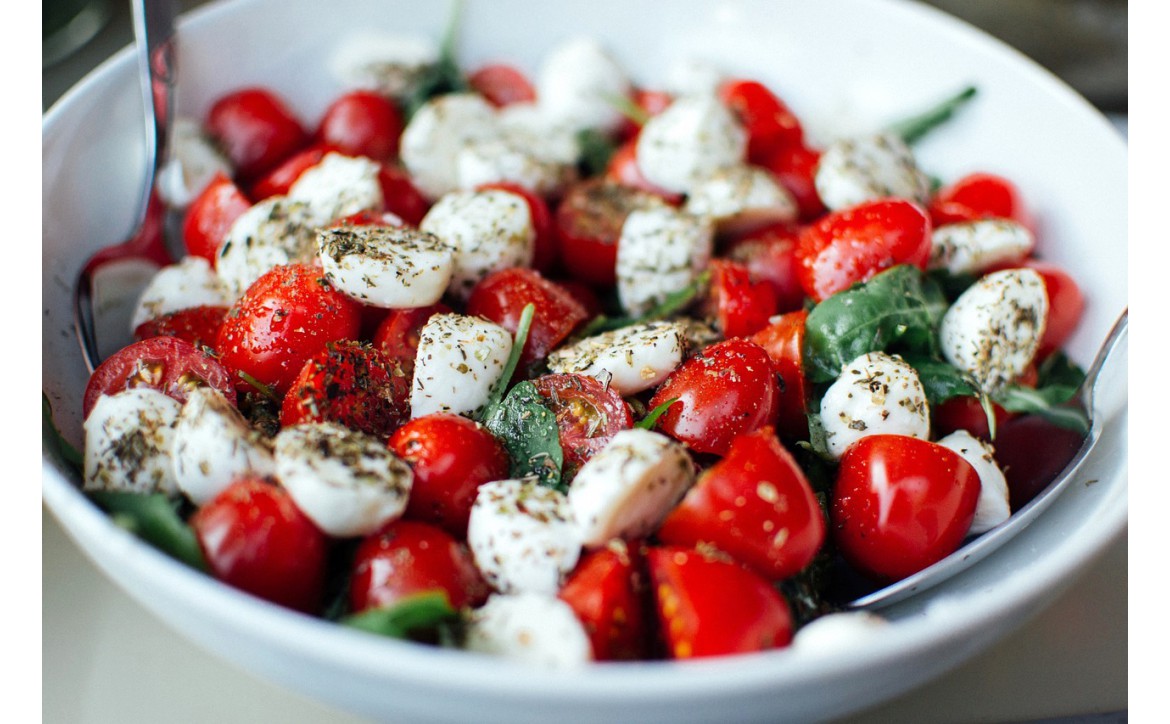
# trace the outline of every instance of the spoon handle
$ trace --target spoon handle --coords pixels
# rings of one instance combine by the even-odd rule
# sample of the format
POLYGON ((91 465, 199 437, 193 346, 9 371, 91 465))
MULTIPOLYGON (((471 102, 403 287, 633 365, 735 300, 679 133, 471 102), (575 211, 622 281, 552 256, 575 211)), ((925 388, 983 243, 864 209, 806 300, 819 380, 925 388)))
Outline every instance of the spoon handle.
POLYGON ((174 0, 132 0, 132 6, 140 82, 143 99, 146 136, 147 177, 140 204, 138 219, 145 218, 158 174, 167 157, 174 105, 173 92, 176 76, 175 27, 176 12, 174 0))

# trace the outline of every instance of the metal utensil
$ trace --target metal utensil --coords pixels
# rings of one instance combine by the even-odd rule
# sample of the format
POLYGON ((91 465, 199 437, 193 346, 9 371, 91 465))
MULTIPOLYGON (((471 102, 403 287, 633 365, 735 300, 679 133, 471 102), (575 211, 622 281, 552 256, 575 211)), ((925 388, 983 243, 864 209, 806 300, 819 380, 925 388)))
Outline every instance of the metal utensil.
POLYGON ((1104 370, 1124 369, 1128 359, 1128 309, 1118 319, 1088 370, 1076 397, 1090 418, 1090 429, 1077 452, 1061 472, 1037 495, 1002 524, 971 541, 940 561, 906 578, 846 604, 847 609, 875 609, 891 604, 928 589, 959 573, 997 549, 1026 527, 1068 487, 1082 464, 1091 453, 1100 437, 1104 424, 1103 416, 1095 405, 1096 391, 1104 370))
POLYGON ((174 257, 167 251, 165 230, 165 207, 154 192, 156 179, 167 157, 173 106, 173 91, 175 80, 175 7, 171 0, 133 0, 132 5, 139 73, 145 117, 147 171, 135 228, 124 243, 98 250, 81 268, 74 292, 74 325, 87 367, 92 371, 100 363, 111 344, 119 346, 125 334, 106 334, 101 341, 97 331, 99 311, 104 317, 100 324, 108 330, 128 328, 130 312, 141 286, 152 270, 170 263, 174 257), (107 279, 106 283, 99 282, 99 276, 107 279))

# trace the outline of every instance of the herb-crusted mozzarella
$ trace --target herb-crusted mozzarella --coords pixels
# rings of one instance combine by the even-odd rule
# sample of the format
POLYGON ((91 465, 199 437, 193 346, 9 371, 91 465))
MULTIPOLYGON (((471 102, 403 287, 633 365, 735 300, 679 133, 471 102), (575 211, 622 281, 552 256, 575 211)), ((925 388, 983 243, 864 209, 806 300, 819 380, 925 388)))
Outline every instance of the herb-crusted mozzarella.
POLYGON ((178 416, 173 435, 173 452, 174 474, 177 486, 194 504, 200 505, 210 500, 237 479, 247 476, 269 477, 275 472, 271 441, 250 425, 239 411, 218 391, 212 388, 201 387, 191 390, 178 416))
POLYGON ((589 337, 551 352, 546 360, 550 370, 560 373, 577 373, 608 380, 609 386, 623 396, 629 396, 658 385, 683 361, 687 347, 687 327, 682 321, 654 321, 613 330, 589 337))
POLYGON ((797 631, 791 644, 794 648, 809 652, 824 651, 835 651, 854 646, 858 640, 882 631, 889 623, 886 619, 867 611, 848 611, 822 616, 808 623, 797 631))
POLYGON ((971 374, 985 391, 992 392, 1021 375, 1034 357, 1045 329, 1048 313, 1048 298, 1043 278, 1033 269, 1017 268, 992 273, 981 278, 964 292, 945 313, 940 326, 940 341, 944 357, 953 365, 971 374))
POLYGON ((571 126, 576 130, 594 129, 604 131, 616 130, 622 119, 622 113, 614 106, 614 99, 628 97, 632 86, 625 72, 594 38, 578 37, 561 44, 545 57, 536 77, 536 94, 544 113, 553 121, 571 126))
POLYGON ((174 493, 176 489, 172 458, 174 428, 181 406, 177 401, 151 388, 132 388, 113 395, 104 395, 99 398, 85 421, 84 481, 83 488, 87 491, 115 491, 141 493, 174 493))
POLYGON ((500 132, 505 135, 523 137, 530 145, 530 151, 539 158, 571 167, 577 163, 581 150, 576 131, 570 126, 551 117, 539 103, 523 102, 516 102, 497 110, 497 117, 500 127, 500 132))
POLYGON ((385 308, 415 308, 431 305, 441 298, 450 281, 453 265, 453 251, 436 236, 427 232, 405 227, 363 226, 345 226, 320 230, 318 237, 319 256, 326 276, 343 293, 368 305, 385 308))
POLYGON ((493 594, 483 606, 469 614, 465 644, 467 650, 502 656, 547 668, 571 668, 585 664, 592 659, 592 647, 585 629, 569 605, 558 598, 529 593, 493 594))
POLYGON ((170 313, 198 306, 230 306, 234 299, 224 287, 215 271, 207 260, 201 257, 189 256, 179 262, 162 268, 152 278, 140 296, 131 321, 131 331, 148 321, 170 313))
POLYGON ((180 117, 175 120, 170 151, 170 157, 160 171, 157 187, 159 195, 168 206, 178 209, 184 209, 194 200, 218 173, 230 178, 234 172, 231 163, 203 131, 199 122, 189 117, 180 117))
POLYGON ((625 220, 618 243, 615 272, 619 299, 624 310, 634 316, 645 313, 674 293, 682 290, 692 283, 707 266, 713 251, 714 230, 711 221, 668 207, 633 210, 625 220))
POLYGON ((719 169, 707 178, 700 181, 691 189, 684 208, 688 213, 712 218, 721 232, 734 233, 765 224, 795 221, 798 214, 798 207, 792 195, 765 169, 748 165, 736 165, 719 169))
POLYGON ((457 191, 444 195, 428 212, 419 225, 420 229, 435 235, 454 250, 454 262, 449 290, 455 296, 465 300, 478 282, 493 272, 515 267, 529 267, 533 261, 536 234, 527 201, 518 194, 500 190, 457 191))
POLYGON ((506 593, 527 592, 555 596, 564 578, 575 566, 580 554, 581 542, 578 530, 572 518, 567 497, 553 488, 541 485, 533 479, 509 479, 485 483, 479 487, 469 518, 467 541, 477 566, 486 579, 496 590, 506 593))
POLYGON ((449 412, 457 414, 468 414, 480 408, 487 400, 492 387, 501 376, 513 344, 512 336, 503 328, 482 318, 456 314, 437 314, 430 317, 420 331, 411 392, 411 417, 415 418, 435 412, 449 412))
POLYGON ((897 197, 924 204, 931 194, 929 177, 919 169, 910 148, 894 134, 882 133, 876 135, 841 139, 829 144, 821 156, 814 179, 816 190, 826 207, 832 210, 844 209, 869 201, 887 197, 897 197))
POLYGON ((330 60, 329 67, 334 77, 347 87, 374 91, 393 98, 402 98, 416 88, 424 75, 437 63, 440 53, 438 45, 430 39, 418 36, 383 33, 361 33, 349 36, 340 44, 330 60))
POLYGON ((993 450, 989 445, 964 430, 958 430, 940 439, 937 443, 956 452, 974 467, 979 476, 981 487, 974 518, 969 533, 973 535, 985 532, 1006 521, 1011 515, 1008 486, 1004 474, 994 459, 993 450))
POLYGON ((722 168, 744 163, 748 136, 731 111, 712 94, 697 94, 678 98, 662 112, 647 121, 639 134, 636 147, 636 158, 639 169, 649 182, 675 193, 688 193, 700 182, 722 168))
POLYGON ((471 189, 484 184, 507 182, 517 184, 542 196, 547 196, 558 193, 572 177, 572 165, 548 155, 541 155, 542 143, 532 134, 512 130, 495 135, 469 139, 458 153, 455 160, 457 184, 461 189, 471 189))
POLYGON ((618 432, 609 443, 586 462, 579 470, 568 493, 569 508, 578 527, 583 545, 589 548, 597 548, 616 538, 626 539, 644 536, 656 529, 694 482, 694 466, 684 446, 661 433, 636 428, 618 432))
POLYGON ((277 195, 255 204, 232 224, 218 253, 216 270, 233 300, 241 297, 248 287, 272 268, 280 265, 310 261, 316 254, 317 221, 308 205, 277 195))
POLYGON ((851 444, 868 435, 881 434, 902 435, 929 440, 930 420, 926 395, 916 371, 899 357, 880 352, 871 352, 856 358, 844 367, 840 375, 825 392, 820 405, 820 414, 828 449, 834 459, 839 459, 851 444))
POLYGON ((478 138, 494 136, 499 130, 494 108, 478 94, 465 93, 439 96, 430 100, 417 110, 405 128, 400 139, 400 157, 417 188, 433 200, 458 188, 457 157, 468 141, 478 138))
POLYGON ((932 246, 928 267, 934 269, 945 269, 953 274, 980 273, 993 267, 1020 260, 1026 257, 1035 244, 1034 236, 1028 228, 1016 222, 1004 219, 987 219, 975 221, 942 225, 933 230, 931 242, 932 246))
POLYGON ((325 155, 319 163, 303 172, 289 189, 288 196, 290 200, 307 204, 318 225, 324 225, 336 220, 364 211, 375 211, 382 208, 384 201, 379 175, 380 165, 370 159, 346 156, 331 151, 325 155))

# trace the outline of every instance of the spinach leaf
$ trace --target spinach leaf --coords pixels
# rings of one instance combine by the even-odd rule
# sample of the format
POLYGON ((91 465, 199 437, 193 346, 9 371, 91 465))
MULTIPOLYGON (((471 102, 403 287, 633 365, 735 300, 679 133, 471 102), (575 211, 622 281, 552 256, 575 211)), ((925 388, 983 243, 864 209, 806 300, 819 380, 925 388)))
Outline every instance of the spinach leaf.
POLYGON ((679 398, 672 398, 657 406, 652 410, 643 418, 633 425, 633 427, 652 431, 657 421, 671 406, 677 402, 679 398))
POLYGON ((62 462, 80 474, 83 469, 83 455, 65 439, 56 426, 52 416, 52 409, 47 395, 42 391, 42 433, 44 445, 62 462))
POLYGON ((576 139, 580 153, 578 166, 583 178, 600 175, 605 172, 618 146, 612 138, 594 129, 585 129, 577 133, 576 139))
POLYGON ((460 1, 452 2, 451 15, 441 43, 439 57, 434 65, 427 69, 416 85, 402 102, 407 121, 430 99, 444 94, 467 91, 469 86, 455 58, 455 43, 458 27, 458 22, 462 7, 460 1))
POLYGON ((482 423, 505 446, 511 460, 510 477, 519 478, 534 476, 542 484, 565 492, 567 487, 562 478, 563 456, 555 414, 545 405, 543 397, 532 382, 523 381, 516 384, 504 399, 482 423))
POLYGON ((952 117, 961 107, 974 98, 977 93, 977 88, 973 86, 967 86, 959 92, 921 113, 908 117, 888 126, 887 130, 898 136, 909 145, 919 141, 931 131, 940 126, 952 117))
POLYGON ((582 328, 577 336, 586 337, 608 331, 669 317, 679 313, 688 307, 695 298, 699 296, 706 287, 710 278, 710 271, 704 271, 685 287, 669 294, 661 302, 645 313, 637 317, 622 316, 616 317, 598 316, 582 328))
POLYGON ((131 532, 165 553, 198 570, 207 571, 207 566, 194 531, 179 515, 177 507, 178 503, 161 493, 148 494, 124 492, 90 492, 89 496, 94 502, 109 513, 116 524, 131 532))
POLYGON ((458 622, 458 613, 451 605, 445 592, 430 591, 406 597, 391 606, 373 609, 341 618, 341 624, 357 629, 398 639, 417 640, 433 640, 441 634, 441 630, 458 622))

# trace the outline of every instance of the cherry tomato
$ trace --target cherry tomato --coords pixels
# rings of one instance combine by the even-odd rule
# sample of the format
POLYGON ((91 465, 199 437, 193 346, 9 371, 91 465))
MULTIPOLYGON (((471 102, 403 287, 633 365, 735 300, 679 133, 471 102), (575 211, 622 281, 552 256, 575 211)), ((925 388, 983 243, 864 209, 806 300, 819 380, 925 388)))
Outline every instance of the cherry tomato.
POLYGON ((1003 471, 1008 484, 1010 507, 1014 511, 1022 507, 1036 496, 1066 467, 1084 442, 1080 432, 1057 426, 1036 415, 1020 415, 1004 422, 998 429, 994 444, 996 461, 1003 471))
POLYGON ((393 452, 413 467, 414 480, 406 514, 408 518, 438 525, 460 540, 465 539, 470 511, 480 485, 486 482, 507 478, 510 465, 509 458, 501 443, 482 425, 465 417, 448 413, 433 413, 409 421, 391 436, 388 445, 393 452))
POLYGON ((760 160, 758 164, 771 171, 784 188, 788 190, 796 200, 800 211, 800 218, 805 221, 814 219, 825 213, 826 208, 820 198, 815 186, 816 170, 820 160, 821 152, 800 143, 779 147, 765 158, 760 160))
POLYGON ((681 547, 649 548, 647 555, 649 575, 655 594, 657 614, 669 655, 678 659, 744 653, 784 647, 791 642, 793 630, 792 617, 786 600, 767 580, 735 563, 681 547))
POLYGON ((582 623, 590 639, 595 660, 627 660, 644 658, 646 654, 648 629, 644 607, 645 582, 633 559, 637 551, 630 551, 630 545, 623 541, 617 541, 611 546, 585 554, 558 593, 558 597, 569 605, 582 623))
MULTIPOLYGON (((673 101, 674 97, 669 93, 662 91, 643 89, 636 89, 631 96, 631 100, 640 112, 648 118, 657 115, 666 109, 673 101)), ((629 117, 623 117, 622 121, 617 133, 618 138, 624 142, 636 137, 641 128, 642 124, 629 117)))
POLYGON ((750 80, 733 79, 725 82, 719 87, 719 97, 737 116, 748 133, 748 160, 754 163, 763 161, 779 148, 800 144, 803 139, 803 132, 799 120, 781 100, 761 83, 750 80))
POLYGON ((214 266, 217 262, 219 248, 235 220, 251 207, 252 203, 232 181, 220 172, 212 180, 188 207, 183 221, 182 232, 184 245, 189 255, 205 258, 214 266))
POLYGON ((558 427, 566 472, 575 471, 610 441, 617 432, 632 428, 633 421, 630 409, 619 394, 592 377, 575 374, 547 374, 532 381, 554 413, 558 427))
POLYGON ((929 258, 931 246, 931 226, 929 218, 917 205, 903 199, 881 199, 829 214, 803 230, 797 250, 800 281, 807 295, 818 301, 866 280, 883 270, 899 264, 910 264, 923 269, 929 258))
POLYGON ((356 338, 360 329, 361 305, 333 288, 319 269, 304 263, 274 267, 254 283, 229 311, 217 339, 216 348, 224 365, 237 374, 237 386, 248 387, 242 372, 284 396, 308 359, 324 347, 326 343, 356 338))
POLYGON ((208 131, 228 156, 240 177, 246 179, 256 178, 270 170, 306 145, 309 137, 298 119, 279 96, 269 89, 254 87, 235 91, 219 98, 210 109, 205 124, 208 131))
POLYGON ((958 454, 934 443, 902 435, 871 435, 861 439, 848 448, 841 460, 831 510, 834 537, 844 558, 865 575, 884 581, 900 580, 940 560, 956 550, 965 537, 973 519, 980 488, 978 472, 958 454))
POLYGON ((605 178, 620 184, 656 195, 668 203, 677 206, 682 202, 683 196, 664 189, 652 183, 645 178, 637 164, 636 155, 636 137, 622 144, 611 156, 604 175, 605 178))
POLYGON ((378 349, 401 369, 407 381, 412 379, 421 329, 433 314, 445 314, 453 312, 448 306, 440 302, 428 307, 390 310, 375 331, 372 341, 374 347, 378 349))
POLYGON ((381 438, 386 438, 409 417, 410 382, 393 362, 372 346, 354 341, 329 342, 322 350, 308 359, 283 399, 280 422, 283 426, 328 421, 381 438))
POLYGON ((728 259, 745 265, 753 277, 768 282, 772 286, 775 293, 777 312, 786 312, 799 309, 803 304, 804 290, 800 283, 796 250, 799 240, 799 229, 791 224, 781 223, 767 226, 734 239, 728 244, 725 255, 728 259))
POLYGON ((198 348, 206 347, 213 348, 221 325, 229 308, 222 306, 205 305, 176 311, 147 321, 138 326, 134 331, 135 339, 142 340, 162 336, 175 337, 187 342, 198 348))
POLYGON ((554 281, 586 309, 587 319, 592 319, 602 314, 604 310, 597 294, 588 284, 576 279, 558 279, 554 281))
POLYGON ((476 190, 503 190, 523 197, 529 209, 530 217, 535 233, 534 254, 532 266, 542 273, 548 273, 556 264, 558 255, 557 244, 553 229, 553 224, 550 210, 544 199, 519 184, 503 182, 480 185, 476 190))
POLYGON ((588 313, 572 295, 534 270, 520 267, 506 269, 492 273, 474 287, 468 299, 466 310, 467 314, 480 316, 496 323, 515 335, 524 308, 530 303, 535 305, 535 312, 520 359, 522 367, 541 360, 579 325, 588 319, 588 313))
POLYGON ((349 588, 350 610, 355 613, 374 608, 391 606, 406 597, 430 591, 444 591, 453 607, 478 606, 486 600, 490 589, 479 573, 466 546, 438 527, 417 521, 399 520, 363 540, 355 553, 349 588))
POLYGON ((930 202, 929 209, 934 225, 939 225, 991 218, 1010 219, 1034 229, 1034 223, 1015 184, 1003 177, 987 173, 972 173, 939 190, 930 202))
POLYGON ((803 472, 792 456, 780 443, 771 426, 736 437, 725 457, 706 471, 666 519, 657 534, 663 543, 694 547, 702 543, 713 545, 768 579, 779 581, 799 573, 813 560, 825 540, 826 528, 824 513, 803 472))
POLYGON ((760 346, 748 340, 740 338, 716 343, 687 360, 669 375, 659 387, 649 404, 652 409, 672 399, 678 399, 657 421, 657 426, 662 432, 683 442, 696 452, 725 454, 735 437, 772 423, 778 408, 778 389, 769 356, 760 346))
POLYGON ((414 186, 405 170, 392 166, 383 164, 379 172, 379 181, 383 193, 385 210, 395 214, 408 224, 416 228, 430 208, 430 201, 414 186))
POLYGON ((315 612, 321 605, 326 573, 327 538, 296 506, 291 497, 284 489, 264 479, 246 478, 235 482, 195 512, 190 521, 212 573, 218 580, 272 602, 305 612, 315 612))
POLYGON ((158 336, 133 343, 115 353, 101 363, 89 378, 83 398, 83 413, 87 417, 101 394, 113 395, 123 390, 141 387, 157 390, 181 402, 185 402, 189 391, 195 387, 209 386, 218 390, 234 405, 238 401, 231 374, 224 365, 189 342, 174 337, 158 336))
POLYGON ((1079 286, 1071 276, 1056 266, 1030 258, 1021 265, 1039 273, 1043 279, 1049 303, 1047 320, 1045 330, 1035 357, 1037 361, 1042 360, 1061 348, 1076 329, 1084 313, 1085 303, 1083 294, 1079 286))
POLYGON ((270 197, 287 195, 292 186, 304 172, 320 163, 330 149, 321 145, 314 145, 292 155, 268 172, 252 185, 250 189, 250 196, 257 201, 261 201, 270 197))
POLYGON ((761 346, 771 359, 779 388, 776 427, 785 438, 793 440, 803 440, 808 438, 808 397, 802 365, 803 341, 808 311, 799 310, 782 315, 768 326, 751 337, 752 341, 761 346))
POLYGON ((367 90, 354 90, 340 96, 325 110, 315 134, 315 140, 348 156, 364 156, 380 162, 397 156, 399 139, 404 126, 404 120, 401 112, 395 104, 383 96, 367 90))
MULTIPOLYGON (((942 437, 958 430, 965 430, 974 436, 986 441, 992 441, 991 432, 986 413, 979 398, 972 396, 957 396, 931 406, 931 428, 934 432, 935 437, 942 437)), ((997 431, 1004 423, 1016 415, 991 402, 997 431)))
POLYGON ((769 282, 755 279, 746 265, 726 259, 715 259, 710 264, 711 278, 706 298, 703 303, 701 313, 709 319, 714 319, 717 327, 725 338, 744 337, 753 334, 766 326, 777 310, 775 291, 769 282))
POLYGON ((516 103, 532 102, 536 100, 536 91, 526 76, 514 67, 504 64, 495 63, 482 66, 470 74, 467 79, 468 84, 473 91, 481 95, 494 106, 503 107, 516 103))
POLYGON ((652 194, 600 178, 593 178, 571 186, 557 207, 554 222, 562 266, 573 277, 587 283, 612 287, 616 282, 616 266, 617 246, 623 224, 631 211, 654 204, 658 199, 652 194))

